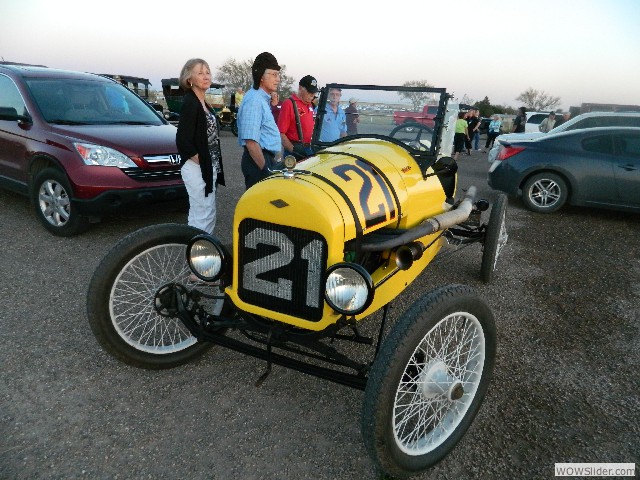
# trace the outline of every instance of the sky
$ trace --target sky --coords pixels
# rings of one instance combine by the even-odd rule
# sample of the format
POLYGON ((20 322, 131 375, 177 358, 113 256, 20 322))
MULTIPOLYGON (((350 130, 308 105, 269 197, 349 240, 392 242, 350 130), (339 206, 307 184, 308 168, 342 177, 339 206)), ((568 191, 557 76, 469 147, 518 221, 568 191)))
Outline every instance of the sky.
POLYGON ((519 107, 518 96, 530 87, 561 98, 560 109, 587 103, 640 104, 640 0, 514 0, 448 1, 411 0, 376 3, 355 0, 308 3, 290 0, 245 2, 217 0, 160 1, 84 0, 0 0, 0 60, 44 65, 48 67, 149 78, 153 89, 161 90, 161 78, 177 77, 186 59, 197 57, 207 60, 213 72, 228 59, 249 60, 264 51, 272 52, 294 80, 311 73, 322 86, 327 83, 397 85, 417 79, 445 89, 460 101, 464 96, 476 102, 488 97, 491 103, 519 107))

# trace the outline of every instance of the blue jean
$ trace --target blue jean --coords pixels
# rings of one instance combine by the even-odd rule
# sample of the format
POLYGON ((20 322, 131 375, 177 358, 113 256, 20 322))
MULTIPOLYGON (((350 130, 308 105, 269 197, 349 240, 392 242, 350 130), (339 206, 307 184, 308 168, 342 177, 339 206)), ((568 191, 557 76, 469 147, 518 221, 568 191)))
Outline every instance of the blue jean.
POLYGON ((480 135, 479 131, 476 130, 473 135, 473 142, 474 148, 475 150, 479 150, 480 135))

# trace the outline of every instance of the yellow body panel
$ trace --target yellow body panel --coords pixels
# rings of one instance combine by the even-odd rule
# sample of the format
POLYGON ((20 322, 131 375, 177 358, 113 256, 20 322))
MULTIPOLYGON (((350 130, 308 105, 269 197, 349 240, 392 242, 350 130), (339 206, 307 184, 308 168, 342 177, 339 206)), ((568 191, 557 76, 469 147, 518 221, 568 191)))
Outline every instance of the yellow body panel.
MULTIPOLYGON (((442 213, 448 207, 439 180, 434 176, 424 179, 416 162, 403 148, 386 141, 370 139, 361 139, 344 143, 325 150, 299 164, 292 179, 278 174, 260 182, 249 189, 239 200, 234 217, 234 252, 240 252, 240 226, 244 219, 252 219, 319 233, 327 242, 327 260, 325 268, 344 261, 344 242, 354 239, 359 227, 364 235, 380 228, 413 228, 426 218, 442 213)), ((356 318, 361 318, 376 311, 394 298, 420 274, 440 248, 442 240, 438 239, 409 270, 399 271, 395 265, 394 253, 387 252, 390 261, 372 274, 376 291, 373 302, 367 310, 356 318)), ((237 307, 251 313, 310 330, 323 330, 341 317, 324 302, 322 318, 315 322, 272 309, 267 305, 256 305, 243 301, 239 292, 239 259, 234 260, 233 282, 226 292, 237 307)), ((422 240, 425 246, 438 237, 432 235, 422 240)))

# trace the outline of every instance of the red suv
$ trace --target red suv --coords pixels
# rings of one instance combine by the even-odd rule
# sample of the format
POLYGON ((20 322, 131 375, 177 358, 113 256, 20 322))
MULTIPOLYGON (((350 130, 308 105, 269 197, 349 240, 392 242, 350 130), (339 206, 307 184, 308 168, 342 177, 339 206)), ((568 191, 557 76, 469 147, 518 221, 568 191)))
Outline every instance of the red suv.
POLYGON ((93 219, 126 206, 187 199, 187 194, 180 175, 180 161, 175 142, 176 129, 133 92, 111 79, 93 74, 58 70, 42 67, 0 63, 0 185, 29 196, 43 225, 55 235, 70 236, 84 231, 93 219))

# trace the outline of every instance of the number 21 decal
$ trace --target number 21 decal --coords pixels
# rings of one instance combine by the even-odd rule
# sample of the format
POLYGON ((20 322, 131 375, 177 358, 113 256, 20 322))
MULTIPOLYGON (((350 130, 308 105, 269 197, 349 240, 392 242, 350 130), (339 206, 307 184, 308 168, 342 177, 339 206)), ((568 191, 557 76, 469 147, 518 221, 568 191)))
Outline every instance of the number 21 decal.
POLYGON ((365 217, 365 224, 367 229, 387 220, 387 211, 389 214, 389 219, 394 219, 396 214, 395 209, 389 188, 382 177, 368 164, 360 160, 356 159, 354 164, 345 164, 336 166, 332 169, 335 174, 346 181, 350 181, 355 179, 354 177, 359 178, 362 182, 359 194, 359 201, 365 217), (382 192, 386 203, 380 203, 376 205, 373 212, 369 205, 369 201, 374 187, 372 180, 373 178, 382 192))

